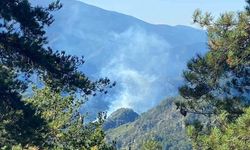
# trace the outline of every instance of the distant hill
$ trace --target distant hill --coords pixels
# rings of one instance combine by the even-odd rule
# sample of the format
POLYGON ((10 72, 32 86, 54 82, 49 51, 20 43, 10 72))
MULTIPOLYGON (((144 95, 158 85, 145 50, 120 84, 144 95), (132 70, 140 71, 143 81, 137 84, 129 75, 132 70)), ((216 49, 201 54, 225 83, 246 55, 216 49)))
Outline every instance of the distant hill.
POLYGON ((118 149, 128 149, 129 145, 134 150, 140 150, 141 144, 144 140, 153 139, 159 141, 166 150, 187 150, 191 149, 190 143, 185 133, 184 120, 185 118, 177 111, 175 106, 173 102, 179 98, 168 98, 160 103, 159 105, 142 114, 138 119, 131 123, 128 123, 107 131, 107 141, 113 141, 113 140, 117 142, 118 149))
POLYGON ((139 116, 139 114, 138 114, 131 109, 125 108, 121 108, 117 110, 111 114, 105 122, 103 126, 104 130, 108 130, 114 128, 115 128, 124 124, 132 122, 136 120, 139 116))

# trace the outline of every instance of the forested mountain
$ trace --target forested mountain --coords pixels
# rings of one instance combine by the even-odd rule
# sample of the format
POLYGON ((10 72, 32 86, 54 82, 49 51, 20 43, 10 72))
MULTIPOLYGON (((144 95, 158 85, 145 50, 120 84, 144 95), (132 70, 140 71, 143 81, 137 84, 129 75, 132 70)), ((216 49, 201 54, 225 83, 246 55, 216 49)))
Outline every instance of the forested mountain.
POLYGON ((135 121, 137 118, 138 120, 139 115, 140 114, 138 114, 131 109, 125 108, 121 108, 117 110, 112 113, 104 123, 103 125, 103 129, 106 130, 112 129, 122 125, 125 124, 135 121))
POLYGON ((181 99, 177 97, 175 98, 168 98, 164 100, 157 106, 144 113, 136 120, 134 122, 125 124, 113 129, 107 130, 107 139, 109 142, 116 141, 118 149, 127 149, 130 147, 133 149, 140 149, 146 140, 151 140, 159 142, 162 145, 163 149, 170 150, 179 149, 183 150, 187 150, 191 149, 191 144, 186 135, 185 130, 185 122, 186 118, 182 116, 176 109, 174 102, 181 99))

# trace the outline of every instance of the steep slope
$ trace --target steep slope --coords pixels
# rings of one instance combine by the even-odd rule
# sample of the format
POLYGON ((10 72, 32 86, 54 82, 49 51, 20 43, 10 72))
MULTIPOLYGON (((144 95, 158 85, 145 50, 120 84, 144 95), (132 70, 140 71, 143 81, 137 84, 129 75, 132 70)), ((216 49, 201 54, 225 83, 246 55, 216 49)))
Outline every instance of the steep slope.
POLYGON ((138 114, 131 109, 125 108, 121 108, 117 110, 112 113, 104 123, 103 126, 104 130, 108 130, 114 128, 115 128, 124 124, 132 122, 136 120, 139 116, 139 114, 138 114))
MULTIPOLYGON (((112 81, 117 81, 117 85, 107 98, 98 97, 88 102, 83 110, 94 113, 108 109, 112 111, 122 107, 127 108, 131 108, 140 113, 145 111, 159 103, 159 100, 167 96, 173 96, 177 94, 177 87, 182 83, 181 72, 185 68, 187 59, 188 60, 197 53, 202 53, 206 50, 205 46, 206 36, 205 32, 200 30, 185 26, 179 26, 157 25, 150 24, 136 18, 115 12, 105 10, 74 0, 61 0, 64 8, 54 13, 55 22, 47 29, 50 43, 53 49, 65 50, 69 53, 79 56, 85 55, 86 63, 80 69, 96 80, 99 77, 109 77, 112 81)), ((43 4, 47 3, 52 0, 38 1, 43 4)))
POLYGON ((140 149, 141 145, 144 140, 153 139, 159 141, 166 150, 177 149, 185 150, 192 149, 188 139, 185 134, 184 121, 184 117, 180 115, 180 113, 175 108, 173 101, 179 98, 170 98, 163 101, 157 106, 142 114, 138 119, 131 123, 129 123, 107 131, 107 141, 113 141, 113 140, 117 142, 118 149, 128 149, 129 145, 133 149, 140 149))

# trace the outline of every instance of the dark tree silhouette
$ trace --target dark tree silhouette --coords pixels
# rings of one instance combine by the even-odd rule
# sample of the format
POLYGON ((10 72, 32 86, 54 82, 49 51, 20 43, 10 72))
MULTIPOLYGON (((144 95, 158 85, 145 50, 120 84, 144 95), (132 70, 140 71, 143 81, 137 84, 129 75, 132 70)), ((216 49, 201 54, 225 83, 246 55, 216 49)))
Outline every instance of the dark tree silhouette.
POLYGON ((82 96, 86 97, 93 95, 97 92, 102 92, 106 93, 105 88, 108 86, 115 86, 106 78, 102 78, 96 81, 92 81, 82 72, 78 71, 78 67, 84 63, 83 58, 65 54, 65 52, 53 50, 49 47, 46 46, 48 42, 45 33, 45 28, 53 23, 54 20, 51 11, 59 10, 62 6, 59 1, 51 3, 48 7, 32 6, 28 0, 1 0, 0 5, 0 146, 17 143, 21 143, 23 146, 31 143, 36 144, 42 143, 42 141, 38 142, 39 137, 38 132, 46 132, 43 125, 43 121, 38 117, 34 118, 34 111, 29 105, 25 105, 22 99, 22 94, 27 88, 29 83, 31 82, 30 77, 35 74, 40 77, 41 81, 48 86, 54 91, 59 91, 71 93, 80 92, 82 96))

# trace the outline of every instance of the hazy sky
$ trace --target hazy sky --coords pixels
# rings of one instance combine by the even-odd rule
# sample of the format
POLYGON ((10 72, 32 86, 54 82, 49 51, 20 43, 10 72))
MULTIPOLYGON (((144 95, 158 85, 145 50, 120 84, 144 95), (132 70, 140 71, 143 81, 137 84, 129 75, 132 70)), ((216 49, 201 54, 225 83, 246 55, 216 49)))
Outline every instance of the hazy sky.
POLYGON ((194 10, 198 8, 205 11, 210 11, 216 16, 223 12, 228 11, 242 10, 245 5, 245 0, 80 0, 86 3, 100 7, 104 9, 110 10, 118 12, 136 17, 150 23, 159 24, 180 25, 178 24, 185 25, 191 25, 191 18, 194 10))

